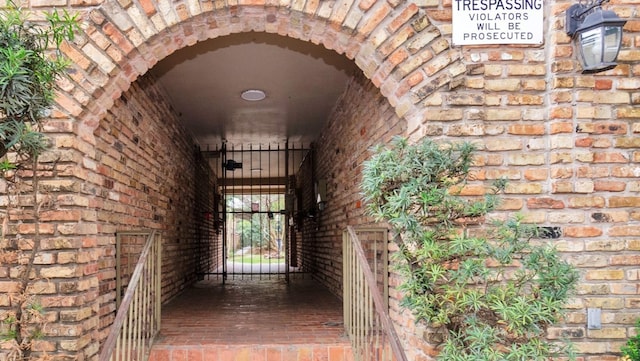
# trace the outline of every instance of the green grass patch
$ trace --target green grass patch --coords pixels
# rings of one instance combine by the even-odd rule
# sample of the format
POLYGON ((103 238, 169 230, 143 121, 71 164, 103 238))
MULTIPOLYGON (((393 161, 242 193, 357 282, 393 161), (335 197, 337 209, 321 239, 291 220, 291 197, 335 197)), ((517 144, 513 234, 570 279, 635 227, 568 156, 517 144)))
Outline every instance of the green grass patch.
POLYGON ((284 256, 277 258, 267 258, 260 255, 254 255, 249 254, 245 255, 234 255, 229 257, 228 260, 234 262, 240 263, 257 264, 264 263, 262 264, 273 263, 284 263, 284 256))

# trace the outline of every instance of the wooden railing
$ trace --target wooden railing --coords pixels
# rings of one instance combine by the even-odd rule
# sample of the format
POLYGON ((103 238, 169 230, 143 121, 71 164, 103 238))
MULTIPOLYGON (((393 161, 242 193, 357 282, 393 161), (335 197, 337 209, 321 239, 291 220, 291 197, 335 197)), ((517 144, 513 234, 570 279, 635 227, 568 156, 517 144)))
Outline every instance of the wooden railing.
MULTIPOLYGON (((388 313, 386 298, 380 290, 380 277, 376 278, 379 274, 383 274, 383 284, 386 288, 386 267, 375 274, 372 271, 355 229, 348 226, 343 235, 343 282, 344 292, 343 297, 345 330, 351 341, 355 361, 407 361, 407 357, 396 333, 388 313)), ((386 247, 386 229, 377 229, 384 238, 384 247, 386 247)), ((379 264, 375 256, 379 253, 374 249, 373 254, 373 265, 379 264)), ((363 231, 369 232, 376 231, 373 229, 367 229, 363 231)), ((385 267, 387 261, 384 256, 385 267)))
MULTIPOLYGON (((147 237, 140 254, 134 270, 127 279, 126 291, 120 303, 119 297, 121 290, 117 290, 119 305, 115 319, 99 356, 99 361, 143 361, 147 360, 154 338, 160 330, 161 304, 161 237, 159 232, 153 231, 137 231, 133 232, 119 232, 116 237, 117 251, 116 250, 118 288, 122 286, 121 280, 124 274, 121 260, 123 256, 122 251, 124 238, 147 237)), ((125 257, 131 257, 130 253, 125 257)))

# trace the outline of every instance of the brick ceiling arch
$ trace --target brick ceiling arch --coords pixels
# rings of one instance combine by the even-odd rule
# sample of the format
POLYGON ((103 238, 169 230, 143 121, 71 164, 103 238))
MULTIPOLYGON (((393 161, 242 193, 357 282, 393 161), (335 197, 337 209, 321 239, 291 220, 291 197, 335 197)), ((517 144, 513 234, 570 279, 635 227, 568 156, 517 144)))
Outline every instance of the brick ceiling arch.
POLYGON ((460 51, 451 49, 448 40, 414 2, 370 1, 349 7, 333 6, 328 2, 294 2, 278 6, 267 6, 261 1, 253 1, 246 5, 214 7, 219 2, 205 2, 191 1, 177 3, 164 1, 142 1, 138 3, 109 0, 86 14, 85 30, 74 42, 63 47, 63 52, 70 57, 73 63, 70 80, 63 81, 62 89, 57 99, 60 110, 80 120, 80 127, 89 133, 112 106, 114 102, 140 75, 144 74, 159 61, 176 51, 197 42, 235 33, 253 31, 274 33, 318 44, 352 59, 395 108, 398 115, 421 122, 422 101, 439 88, 456 86, 466 71, 460 51))

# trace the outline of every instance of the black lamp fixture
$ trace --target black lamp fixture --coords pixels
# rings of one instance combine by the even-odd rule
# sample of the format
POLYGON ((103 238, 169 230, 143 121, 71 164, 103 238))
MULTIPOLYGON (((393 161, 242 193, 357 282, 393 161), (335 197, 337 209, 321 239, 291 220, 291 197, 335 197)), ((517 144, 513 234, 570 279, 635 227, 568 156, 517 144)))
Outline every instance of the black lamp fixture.
POLYGON ((234 171, 237 169, 242 169, 242 164, 241 162, 237 162, 231 159, 230 159, 223 163, 222 166, 223 168, 228 171, 234 171))
POLYGON ((565 28, 567 34, 577 41, 580 59, 583 69, 583 73, 596 73, 611 69, 617 66, 616 60, 621 46, 622 38, 622 29, 626 21, 618 17, 614 11, 604 10, 600 7, 609 0, 596 0, 585 3, 574 4, 567 9, 565 28))

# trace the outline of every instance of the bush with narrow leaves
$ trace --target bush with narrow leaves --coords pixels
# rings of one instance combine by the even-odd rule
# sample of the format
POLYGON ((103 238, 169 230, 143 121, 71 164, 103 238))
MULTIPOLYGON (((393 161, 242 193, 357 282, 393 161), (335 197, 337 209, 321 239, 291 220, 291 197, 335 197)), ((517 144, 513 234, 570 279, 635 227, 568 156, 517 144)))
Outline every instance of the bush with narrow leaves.
POLYGON ((625 345, 621 349, 623 357, 623 360, 628 361, 640 361, 640 318, 636 322, 636 334, 628 339, 625 345))
POLYGON ((26 189, 32 197, 12 197, 17 203, 9 202, 0 212, 0 220, 3 225, 0 229, 0 264, 11 266, 12 271, 9 277, 17 286, 8 295, 9 302, 0 306, 0 360, 15 361, 53 359, 41 352, 32 352, 34 343, 44 336, 44 327, 47 321, 46 313, 38 299, 43 281, 31 275, 42 237, 40 233, 40 205, 45 202, 44 197, 39 197, 38 172, 25 172, 26 179, 14 170, 27 169, 35 170, 39 156, 47 147, 45 136, 38 131, 41 121, 47 114, 54 101, 56 78, 64 74, 68 62, 58 52, 63 41, 72 39, 77 26, 76 15, 56 12, 46 14, 44 22, 29 21, 29 13, 9 1, 6 7, 0 9, 0 174, 7 183, 3 184, 6 194, 19 195, 26 189), (17 247, 17 242, 5 238, 11 215, 19 213, 8 209, 12 207, 19 208, 22 200, 33 210, 20 213, 21 221, 27 220, 33 223, 34 231, 30 236, 31 250, 25 250, 17 247), (21 188, 26 184, 30 184, 31 188, 21 188))
POLYGON ((403 138, 396 138, 389 147, 380 146, 374 149, 374 155, 364 165, 362 187, 367 205, 367 213, 391 225, 397 234, 399 250, 395 255, 397 268, 404 281, 400 288, 405 296, 401 304, 412 311, 416 319, 442 331, 439 360, 454 361, 544 360, 562 355, 573 357, 570 344, 548 342, 545 337, 547 327, 560 321, 563 308, 578 279, 578 271, 560 258, 556 250, 545 242, 531 242, 539 236, 537 227, 523 223, 521 217, 490 221, 486 217, 499 205, 499 195, 507 183, 502 180, 495 182, 484 197, 463 197, 459 195, 468 180, 476 148, 468 143, 442 145, 428 140, 413 145, 403 138))
MULTIPOLYGON (((63 41, 72 38, 77 25, 76 17, 66 12, 54 12, 46 14, 46 25, 28 20, 28 13, 10 1, 0 12, 0 156, 4 156, 7 152, 13 152, 22 157, 33 157, 41 153, 47 146, 43 135, 37 129, 39 122, 53 104, 56 78, 64 73, 68 63, 65 57, 50 52, 57 52, 63 41)), ((10 164, 5 165, 10 168, 10 164)))

